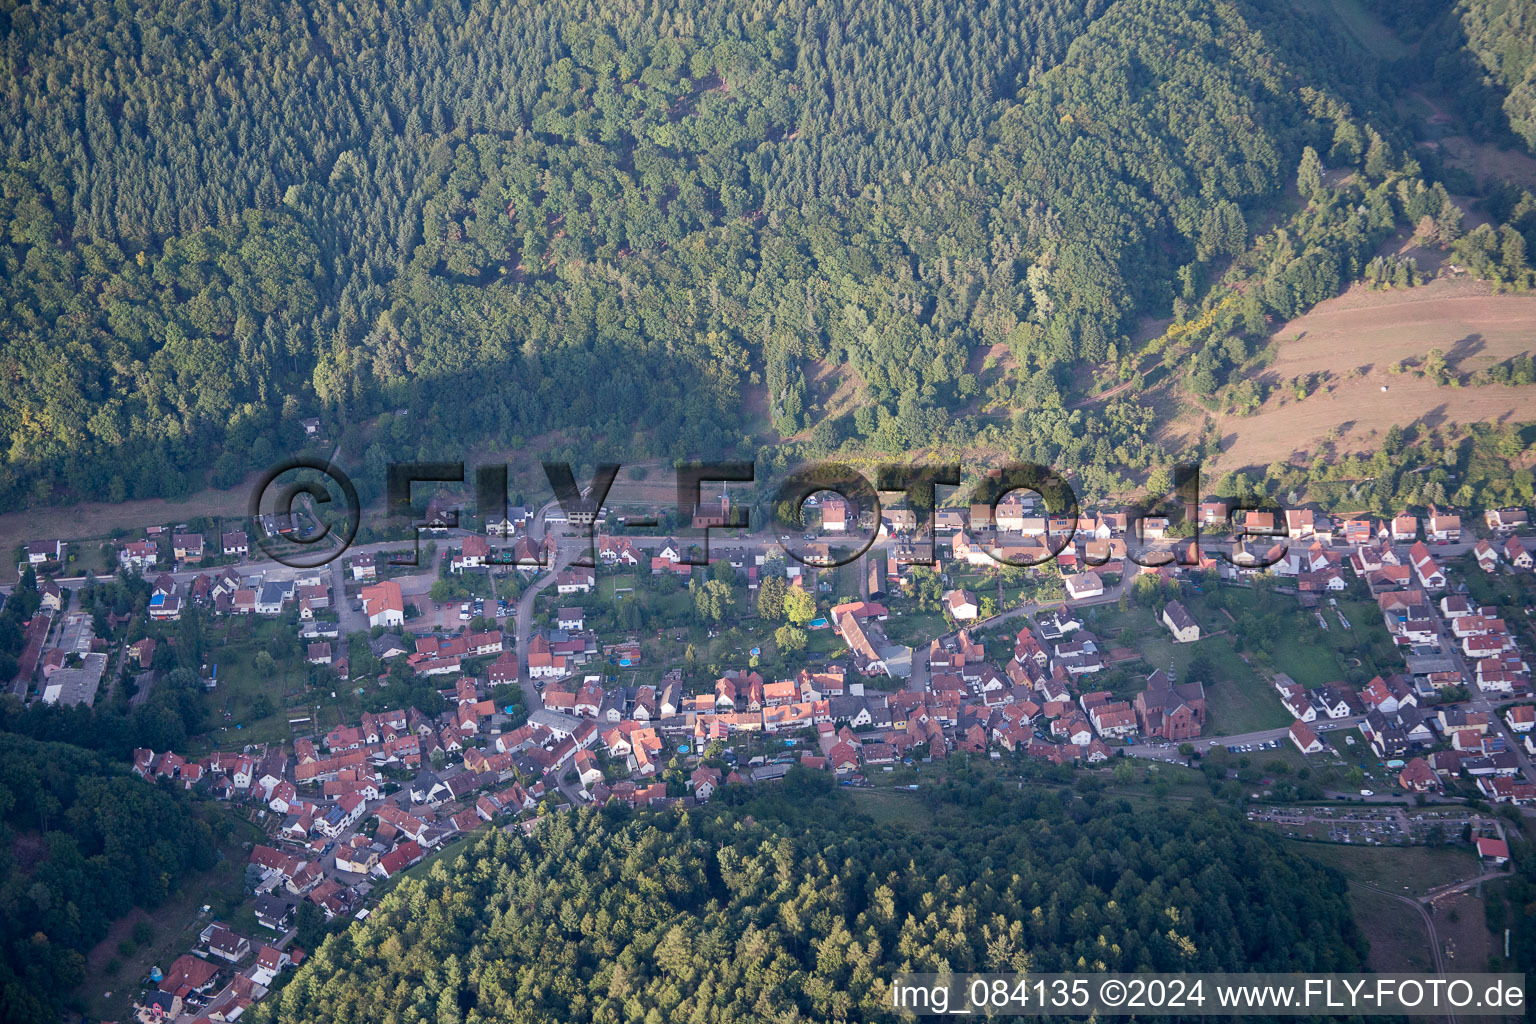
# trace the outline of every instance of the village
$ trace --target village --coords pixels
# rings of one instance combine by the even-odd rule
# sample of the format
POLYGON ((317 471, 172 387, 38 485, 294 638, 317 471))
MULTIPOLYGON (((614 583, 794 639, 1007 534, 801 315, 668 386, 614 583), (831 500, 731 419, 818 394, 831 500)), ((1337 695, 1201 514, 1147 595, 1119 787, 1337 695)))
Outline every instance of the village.
MULTIPOLYGON (((1197 542, 1179 519, 1108 510, 1058 518, 1027 497, 936 511, 930 561, 917 513, 898 507, 867 521, 830 491, 807 501, 809 560, 785 558, 771 537, 729 529, 729 501, 693 509, 693 531, 717 530, 705 567, 696 541, 629 532, 621 511, 550 504, 481 523, 435 502, 419 525, 428 544, 409 560, 398 541, 374 542, 320 568, 296 569, 260 558, 247 531, 294 529, 295 524, 252 523, 210 535, 166 525, 116 546, 117 568, 149 589, 143 615, 93 615, 81 601, 99 581, 64 575, 66 544, 40 541, 23 553, 40 598, 10 692, 26 701, 88 706, 113 685, 151 693, 188 619, 230 642, 211 644, 200 672, 209 700, 228 700, 270 648, 302 662, 271 695, 264 723, 222 725, 211 749, 135 750, 135 773, 247 807, 267 837, 248 852, 253 935, 210 920, 196 946, 152 974, 134 1004, 140 1020, 233 1020, 305 954, 294 941, 300 913, 361 920, 388 882, 478 828, 530 828, 542 814, 589 806, 700 806, 728 787, 767 785, 796 768, 828 773, 844 786, 917 788, 961 759, 1002 769, 1170 763, 1293 760, 1297 800, 1342 800, 1382 819, 1330 819, 1331 809, 1272 813, 1272 821, 1338 842, 1425 842, 1428 828, 1407 822, 1401 804, 1455 807, 1465 798, 1520 808, 1536 803, 1536 709, 1530 702, 1530 609, 1474 595, 1533 592, 1525 510, 1495 509, 1464 527, 1458 515, 1331 518, 1316 510, 1243 511, 1214 498, 1189 511, 1206 535, 1197 542), (1348 634, 1359 655, 1319 667, 1269 656, 1241 625, 1274 601, 1318 644, 1348 634), (860 527, 877 537, 855 560, 835 566, 829 553, 860 527), (353 710, 408 685, 431 701, 353 710)), ((1509 856, 1500 824, 1462 814, 1433 834, 1475 827, 1479 855, 1496 866, 1509 856)), ((1243 792, 1275 780, 1230 768, 1243 792)))

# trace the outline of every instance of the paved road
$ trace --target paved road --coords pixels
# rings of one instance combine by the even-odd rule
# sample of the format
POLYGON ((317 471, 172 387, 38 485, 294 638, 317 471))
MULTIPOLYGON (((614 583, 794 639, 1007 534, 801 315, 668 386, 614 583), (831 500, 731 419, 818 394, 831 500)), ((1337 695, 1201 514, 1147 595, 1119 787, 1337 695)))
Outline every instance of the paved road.
POLYGON ((353 633, 365 633, 370 629, 366 615, 347 597, 345 589, 346 573, 343 559, 337 559, 329 564, 333 604, 338 612, 342 642, 353 633))
MULTIPOLYGON (((527 708, 531 711, 542 706, 541 696, 529 673, 528 660, 528 646, 531 638, 534 601, 537 595, 554 583, 558 574, 582 553, 587 542, 584 534, 574 539, 557 536, 555 553, 551 559, 551 565, 524 590, 517 604, 515 620, 515 642, 519 666, 519 681, 524 693, 527 708)), ((545 535, 545 513, 555 504, 551 502, 537 512, 529 536, 540 543, 545 535)))
POLYGON ((929 644, 919 644, 913 651, 911 658, 911 673, 907 682, 907 690, 916 693, 922 693, 927 691, 930 681, 929 644))
MULTIPOLYGON (((1280 739, 1288 742, 1289 726, 1228 736, 1203 736, 1191 741, 1192 746, 1203 754, 1214 747, 1253 745, 1280 739)), ((1176 756, 1179 743, 1165 746, 1150 744, 1138 744, 1123 748, 1128 756, 1137 756, 1165 760, 1171 755, 1176 756)), ((1365 716, 1349 716, 1311 723, 1314 729, 1320 732, 1354 728, 1365 716)))

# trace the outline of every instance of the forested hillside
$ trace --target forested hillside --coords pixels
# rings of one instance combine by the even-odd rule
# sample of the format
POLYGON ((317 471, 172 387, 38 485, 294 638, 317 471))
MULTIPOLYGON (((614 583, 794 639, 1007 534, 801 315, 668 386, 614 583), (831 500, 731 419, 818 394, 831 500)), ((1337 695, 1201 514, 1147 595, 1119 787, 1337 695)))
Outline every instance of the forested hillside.
MULTIPOLYGON (((296 418, 321 412, 339 426, 403 407, 420 452, 461 454, 471 441, 518 447, 539 436, 556 455, 712 454, 807 430, 821 449, 851 436, 876 449, 973 440, 1009 407, 1034 413, 1050 454, 1128 473, 1165 457, 1147 441, 1148 409, 1130 400, 1069 412, 1070 400, 1122 375, 1141 318, 1187 312, 1260 223, 1282 214, 1305 146, 1382 180, 1399 172, 1391 143, 1377 135, 1375 63, 1328 32, 1269 4, 1158 0, 971 0, 967 3, 703 0, 674 4, 577 0, 491 4, 156 0, 12 7, 0 13, 6 43, 0 61, 1 426, 11 441, 0 469, 0 500, 179 494, 209 479, 223 486, 296 444, 296 418), (824 361, 840 364, 864 401, 835 420, 807 378, 824 361)), ((1364 269, 1325 238, 1327 269, 1305 296, 1364 269)), ((357 451, 370 473, 411 451, 357 451)), ((1411 211, 1389 200, 1386 227, 1411 211)))
POLYGON ((186 872, 213 864, 214 832, 191 808, 191 795, 162 790, 132 775, 120 761, 110 761, 71 744, 38 742, 6 731, 0 734, 0 1002, 0 1020, 15 1022, 54 1020, 83 978, 86 952, 105 936, 108 925, 134 907, 155 908, 180 887, 186 872))
POLYGON ((327 940, 284 990, 254 1011, 292 1024, 519 1021, 813 1021, 894 1019, 881 1002, 893 971, 1354 970, 1362 963, 1363 945, 1348 913, 1340 877, 1293 856, 1225 810, 1137 812, 1117 800, 1095 806, 1056 793, 970 793, 969 824, 930 829, 873 825, 821 777, 793 776, 770 796, 731 808, 718 801, 696 811, 625 814, 589 811, 546 817, 530 837, 494 831, 467 849, 451 869, 441 865, 400 885, 367 921, 327 940))
POLYGON ((1503 97, 1501 106, 1510 127, 1529 147, 1536 150, 1536 6, 1526 0, 1463 0, 1454 7, 1469 49, 1503 97))

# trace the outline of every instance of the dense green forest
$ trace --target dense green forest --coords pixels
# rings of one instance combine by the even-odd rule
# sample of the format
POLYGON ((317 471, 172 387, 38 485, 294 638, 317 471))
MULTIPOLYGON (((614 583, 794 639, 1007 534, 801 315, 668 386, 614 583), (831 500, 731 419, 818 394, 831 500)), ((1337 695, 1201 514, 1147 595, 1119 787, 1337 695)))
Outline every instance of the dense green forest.
POLYGON ((1531 148, 1536 149, 1536 12, 1527 0, 1463 0, 1454 7, 1467 41, 1467 46, 1498 90, 1505 94, 1501 106, 1511 129, 1531 148))
POLYGON ((896 970, 1355 970, 1363 961, 1363 943, 1349 914, 1342 878, 1292 854, 1224 809, 1136 811, 1125 801, 1088 802, 1064 792, 958 787, 947 799, 964 803, 939 829, 874 824, 825 778, 798 770, 767 794, 729 795, 687 814, 586 812, 547 817, 530 836, 493 831, 465 850, 451 870, 443 864, 401 883, 366 922, 328 939, 283 991, 255 1010, 266 1019, 296 1024, 521 1021, 814 1021, 895 1019, 881 1002, 896 970))
POLYGON ((214 830, 195 812, 190 794, 159 788, 132 775, 123 762, 102 757, 70 744, 39 742, 8 732, 0 736, 0 944, 0 1020, 18 1024, 57 1019, 61 1004, 83 980, 86 952, 104 937, 110 923, 136 906, 153 909, 179 888, 184 872, 212 866, 215 853, 214 830))
POLYGON ((1367 0, 1367 6, 1419 51, 1383 70, 1386 79, 1406 89, 1432 93, 1456 109, 1461 126, 1484 138, 1514 141, 1536 151, 1536 11, 1528 0, 1367 0))
POLYGON ((0 465, 0 500, 182 494, 206 481, 225 486, 299 444, 297 418, 318 413, 341 432, 374 414, 404 410, 384 442, 346 452, 375 476, 386 459, 464 451, 474 441, 594 457, 714 454, 804 432, 822 449, 850 439, 883 451, 986 438, 1018 449, 1008 410, 1029 414, 1051 455, 1132 473, 1167 457, 1147 439, 1151 410, 1130 395, 1090 410, 1070 410, 1071 398, 1135 372, 1129 357, 1141 318, 1191 311, 1257 226, 1284 215, 1307 146, 1333 168, 1361 168, 1383 196, 1351 242, 1343 195, 1336 225, 1273 255, 1285 284, 1242 312, 1249 329, 1364 272, 1360 248, 1411 215, 1395 179, 1416 177, 1378 113, 1378 64, 1330 32, 1275 5, 1209 0, 973 0, 960 4, 811 0, 488 4, 153 0, 147 3, 14 6, 0 12, 0 262, 0 424, 11 441, 0 465), (837 406, 811 378, 825 364, 839 364, 864 401, 837 406))

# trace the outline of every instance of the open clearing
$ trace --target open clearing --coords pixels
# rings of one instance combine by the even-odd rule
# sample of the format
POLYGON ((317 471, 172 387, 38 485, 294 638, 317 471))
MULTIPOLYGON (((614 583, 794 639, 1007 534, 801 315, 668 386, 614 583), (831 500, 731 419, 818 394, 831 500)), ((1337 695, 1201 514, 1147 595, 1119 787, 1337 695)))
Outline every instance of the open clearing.
MULTIPOLYGON (((254 476, 236 488, 224 490, 210 488, 195 493, 184 500, 150 499, 125 501, 120 503, 88 502, 63 507, 45 506, 0 514, 0 551, 9 553, 15 546, 37 540, 57 538, 68 540, 107 537, 116 529, 138 530, 147 525, 173 523, 200 517, 221 516, 244 516, 252 487, 255 481, 254 476)), ((15 579, 14 566, 0 567, 0 577, 15 579)))
POLYGON ((1300 402, 1287 386, 1270 398, 1256 415, 1216 417, 1223 434, 1222 469, 1265 464, 1293 456, 1309 457, 1336 430, 1338 452, 1372 450, 1371 439, 1395 424, 1422 422, 1435 426, 1536 416, 1536 386, 1443 387, 1412 373, 1391 374, 1387 368, 1405 359, 1420 359, 1435 347, 1444 351, 1450 370, 1462 376, 1536 348, 1536 296, 1494 294, 1478 281, 1441 279, 1411 290, 1373 292, 1358 286, 1284 326, 1273 335, 1278 357, 1261 375, 1265 382, 1284 386, 1300 375, 1326 373, 1327 393, 1318 390, 1300 402))
POLYGON ((1396 899, 1359 886, 1350 886, 1349 898, 1356 922, 1370 943, 1369 966, 1378 972, 1415 971, 1432 972, 1434 968, 1433 954, 1422 917, 1410 907, 1396 899))
POLYGON ((1284 840, 1288 848, 1339 870, 1350 880, 1411 896, 1422 896, 1430 889, 1476 876, 1479 870, 1477 859, 1468 847, 1379 847, 1284 840))

